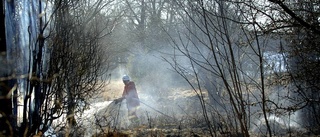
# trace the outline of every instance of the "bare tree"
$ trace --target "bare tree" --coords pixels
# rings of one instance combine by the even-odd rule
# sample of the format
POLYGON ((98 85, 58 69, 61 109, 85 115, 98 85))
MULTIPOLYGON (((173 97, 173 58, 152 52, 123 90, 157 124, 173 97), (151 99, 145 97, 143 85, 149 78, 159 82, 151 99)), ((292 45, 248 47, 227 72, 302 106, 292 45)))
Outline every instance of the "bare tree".
POLYGON ((266 4, 239 0, 241 1, 194 1, 177 3, 184 8, 185 13, 180 14, 185 23, 186 31, 177 36, 171 35, 177 52, 171 61, 172 67, 179 73, 194 87, 207 89, 212 98, 211 104, 213 108, 222 104, 222 110, 224 109, 229 120, 236 116, 237 120, 228 125, 237 125, 234 128, 240 127, 240 132, 246 136, 250 136, 248 130, 252 128, 256 112, 261 112, 266 126, 266 132, 270 137, 276 132, 275 128, 271 128, 270 122, 274 122, 269 116, 281 112, 282 116, 288 115, 302 111, 300 117, 314 120, 305 120, 311 122, 306 122, 300 121, 301 126, 315 130, 318 122, 316 116, 319 111, 316 88, 318 84, 317 79, 318 75, 317 71, 310 71, 318 68, 318 64, 314 62, 318 55, 317 45, 318 29, 318 25, 317 6, 319 3, 315 1, 270 1, 266 4), (191 70, 180 62, 184 56, 190 62, 191 70), (284 87, 288 87, 296 92, 286 91, 284 87), (191 76, 183 70, 189 70, 193 75, 191 76), (283 87, 283 90, 275 90, 276 87, 283 87), (274 59, 277 55, 281 56, 279 60, 274 59), (288 85, 288 79, 294 80, 288 85), (231 109, 226 103, 230 103, 231 109), (286 100, 290 102, 283 104, 286 100), (256 104, 260 108, 257 110, 256 104), (273 63, 269 61, 273 59, 273 63), (286 92, 288 95, 282 93, 286 92))
POLYGON ((318 94, 319 86, 319 73, 315 70, 320 67, 317 59, 319 55, 318 41, 319 37, 319 22, 318 17, 319 9, 318 7, 320 3, 317 1, 290 1, 286 2, 282 1, 274 1, 269 0, 282 9, 284 14, 289 16, 285 22, 289 27, 286 29, 291 30, 284 33, 288 36, 287 40, 289 45, 284 51, 288 53, 288 67, 291 78, 292 87, 294 87, 293 92, 295 96, 293 100, 295 105, 293 108, 295 110, 301 110, 301 117, 303 120, 302 125, 306 128, 314 133, 319 134, 319 126, 320 124, 318 116, 320 112, 319 105, 319 92, 318 94))
POLYGON ((69 3, 67 0, 62 3, 55 3, 61 5, 56 5, 57 10, 55 23, 56 31, 51 39, 53 43, 52 55, 50 59, 50 67, 49 71, 51 75, 58 74, 53 83, 53 91, 56 93, 55 98, 56 98, 55 105, 56 105, 66 111, 67 124, 66 128, 67 128, 66 132, 71 135, 78 132, 75 127, 79 126, 75 118, 77 114, 82 113, 88 104, 88 100, 96 94, 103 85, 103 79, 104 73, 109 70, 103 65, 108 65, 106 61, 110 58, 105 53, 104 46, 101 42, 101 38, 108 34, 113 27, 114 19, 108 20, 104 19, 105 16, 100 12, 103 8, 113 1, 101 1, 103 0, 92 3, 86 3, 86 1, 80 1, 76 3, 69 3))
POLYGON ((177 37, 172 37, 175 46, 176 54, 170 62, 173 68, 185 78, 194 89, 204 89, 203 92, 207 91, 210 95, 211 101, 207 103, 202 97, 201 91, 198 94, 204 110, 203 115, 208 123, 208 127, 212 129, 212 135, 222 134, 226 132, 249 136, 250 127, 254 121, 260 119, 253 115, 260 113, 266 125, 266 133, 271 137, 273 133, 269 124, 269 113, 270 107, 268 103, 270 93, 266 84, 266 70, 265 66, 268 66, 264 56, 268 46, 272 41, 266 39, 272 35, 261 33, 261 30, 255 19, 261 14, 255 4, 246 3, 245 1, 232 2, 223 1, 215 2, 193 1, 188 3, 177 3, 183 7, 185 13, 180 17, 183 17, 186 30, 177 37), (180 63, 184 56, 187 61, 188 59, 190 70, 187 66, 180 63), (191 75, 182 70, 188 70, 191 75), (208 112, 212 116, 208 119, 208 112), (210 107, 209 111, 205 110, 210 107), (252 106, 254 104, 259 107, 252 106))
MULTIPOLYGON (((6 1, 7 6, 5 9, 2 2, 3 11, 9 13, 5 20, 1 20, 7 25, 0 25, 7 28, 5 32, 11 38, 6 42, 5 34, 1 39, 1 53, 6 53, 10 54, 11 59, 15 59, 10 67, 4 64, 8 68, 1 68, 1 101, 4 101, 7 107, 3 107, 1 111, 1 128, 9 135, 25 136, 40 135, 47 131, 52 125, 56 119, 66 116, 67 125, 70 129, 68 134, 72 135, 71 131, 76 126, 75 115, 82 113, 87 106, 91 97, 99 92, 101 88, 105 83, 103 78, 108 69, 108 63, 110 56, 106 54, 105 45, 103 45, 101 39, 110 34, 118 17, 107 17, 111 12, 103 9, 114 1, 105 1, 101 0, 96 2, 82 1, 75 2, 74 1, 48 1, 45 3, 42 1, 34 1, 29 5, 22 5, 25 3, 16 3, 12 1, 6 1), (28 14, 29 23, 28 21, 29 28, 20 28, 16 30, 10 24, 26 23, 20 18, 23 15, 10 13, 15 10, 32 10, 32 14, 28 14), (22 121, 18 121, 17 111, 19 107, 17 97, 23 100, 20 104, 22 109, 22 121), (20 37, 22 29, 27 29, 29 34, 22 34, 28 38, 28 43, 24 39, 20 37), (18 46, 22 43, 27 44, 29 48, 21 52, 18 46), (15 67, 16 75, 10 74, 4 71, 15 67), (19 6, 28 8, 15 8, 19 6), (11 84, 16 86, 10 88, 11 84), (17 94, 17 88, 20 94, 17 94), (21 124, 20 128, 17 124, 21 124), (18 55, 15 57, 11 56, 18 55)), ((1 57, 1 63, 7 63, 8 59, 1 57)))

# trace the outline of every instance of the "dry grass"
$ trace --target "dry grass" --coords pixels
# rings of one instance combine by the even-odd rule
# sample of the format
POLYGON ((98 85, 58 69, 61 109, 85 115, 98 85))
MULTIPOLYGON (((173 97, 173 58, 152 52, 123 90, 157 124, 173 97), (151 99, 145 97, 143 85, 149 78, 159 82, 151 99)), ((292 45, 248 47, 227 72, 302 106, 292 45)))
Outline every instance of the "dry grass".
POLYGON ((121 97, 123 91, 124 85, 122 82, 123 81, 111 81, 103 90, 103 91, 102 95, 105 100, 110 101, 115 99, 121 97))

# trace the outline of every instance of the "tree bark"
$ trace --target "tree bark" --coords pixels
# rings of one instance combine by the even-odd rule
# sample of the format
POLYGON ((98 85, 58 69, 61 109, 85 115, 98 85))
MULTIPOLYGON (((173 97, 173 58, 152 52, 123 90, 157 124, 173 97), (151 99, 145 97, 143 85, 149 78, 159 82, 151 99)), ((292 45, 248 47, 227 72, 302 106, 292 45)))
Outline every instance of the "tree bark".
POLYGON ((11 125, 12 117, 12 107, 10 91, 11 89, 9 80, 5 78, 7 78, 9 73, 8 70, 9 70, 6 55, 7 48, 6 47, 5 18, 5 13, 4 9, 5 5, 4 5, 3 1, 0 1, 0 5, 2 8, 0 11, 0 26, 2 31, 0 33, 0 62, 1 66, 0 73, 0 105, 1 103, 0 112, 0 136, 2 135, 7 136, 11 136, 13 135, 12 124, 11 125))

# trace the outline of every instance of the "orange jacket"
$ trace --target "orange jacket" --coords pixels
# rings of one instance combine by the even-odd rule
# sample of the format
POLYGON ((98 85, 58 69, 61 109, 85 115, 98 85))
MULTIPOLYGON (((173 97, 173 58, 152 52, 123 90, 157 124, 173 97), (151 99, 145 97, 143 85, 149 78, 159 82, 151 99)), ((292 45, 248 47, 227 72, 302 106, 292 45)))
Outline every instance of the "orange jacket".
POLYGON ((134 82, 130 81, 129 83, 125 85, 124 90, 122 96, 123 97, 125 98, 127 103, 127 107, 130 109, 131 108, 136 107, 140 105, 140 103, 136 88, 134 82))

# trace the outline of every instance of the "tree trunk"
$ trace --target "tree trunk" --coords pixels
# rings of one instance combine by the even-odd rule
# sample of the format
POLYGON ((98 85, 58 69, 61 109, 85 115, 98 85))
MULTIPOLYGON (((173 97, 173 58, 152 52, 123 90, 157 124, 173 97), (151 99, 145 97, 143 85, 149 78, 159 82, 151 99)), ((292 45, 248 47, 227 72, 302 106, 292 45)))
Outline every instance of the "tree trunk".
POLYGON ((4 1, 0 1, 0 5, 2 8, 0 11, 0 26, 2 31, 0 33, 0 67, 1 65, 0 72, 0 105, 1 103, 0 112, 1 116, 0 117, 0 136, 13 136, 13 130, 11 122, 13 121, 12 118, 12 107, 10 91, 11 90, 10 81, 11 80, 5 79, 8 77, 9 73, 9 67, 6 56, 6 49, 7 51, 6 45, 5 16, 5 11, 3 10, 5 6, 3 2, 4 1))

